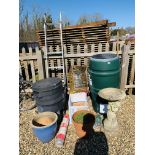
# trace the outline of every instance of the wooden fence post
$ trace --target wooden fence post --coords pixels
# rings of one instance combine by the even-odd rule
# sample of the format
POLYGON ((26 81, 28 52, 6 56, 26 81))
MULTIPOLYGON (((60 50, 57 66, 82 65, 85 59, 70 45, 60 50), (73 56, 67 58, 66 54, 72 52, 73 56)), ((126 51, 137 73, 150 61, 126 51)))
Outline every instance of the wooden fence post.
MULTIPOLYGON (((26 80, 29 81, 29 76, 28 69, 28 65, 27 61, 23 61, 24 69, 26 77, 26 80)), ((25 48, 22 48, 22 56, 26 56, 26 52, 25 48)))
POLYGON ((67 76, 68 72, 68 66, 69 68, 68 62, 66 57, 67 53, 67 48, 65 44, 63 45, 64 51, 65 61, 66 73, 67 76))
MULTIPOLYGON (((80 53, 81 48, 79 44, 77 46, 77 54, 81 54, 80 53)), ((80 58, 77 58, 77 65, 80 66, 81 66, 80 62, 80 58)))
POLYGON ((125 90, 125 86, 127 82, 128 70, 129 61, 129 57, 128 53, 130 48, 129 45, 124 45, 122 48, 122 56, 121 71, 121 79, 120 88, 123 90, 125 90))
POLYGON ((50 53, 51 52, 53 52, 53 47, 51 45, 49 48, 50 53))
MULTIPOLYGON (((31 70, 32 75, 32 79, 33 83, 36 82, 35 72, 33 60, 30 60, 31 70)), ((32 48, 30 46, 29 51, 30 56, 32 56, 32 48)))
MULTIPOLYGON (((55 61, 56 66, 58 66, 58 67, 63 65, 60 64, 62 64, 61 59, 61 58, 57 59, 55 61)), ((63 74, 61 73, 59 69, 58 69, 56 73, 57 77, 62 78, 64 80, 63 74)), ((58 52, 62 51, 62 49, 61 51, 59 45, 57 45, 56 48, 56 52, 58 52)))
POLYGON ((19 60, 19 72, 22 76, 22 70, 21 65, 19 60))
MULTIPOLYGON (((45 45, 44 47, 43 45, 42 50, 41 52, 38 48, 35 48, 38 59, 37 57, 38 68, 39 67, 39 61, 38 58, 39 58, 41 53, 42 58, 42 62, 40 62, 41 63, 45 65, 43 68, 44 70, 45 68, 45 75, 47 76, 42 76, 47 78, 49 76, 48 63, 49 63, 46 57, 46 55, 47 57, 46 52, 48 52, 48 48, 46 49, 45 45), (43 50, 43 54, 42 52, 43 50), (44 58, 43 59, 43 57, 44 57, 44 58)), ((41 68, 41 64, 40 65, 41 68)), ((39 70, 40 69, 38 69, 38 70, 39 70)))
POLYGON ((116 42, 113 42, 112 51, 116 52, 116 42))
MULTIPOLYGON (((74 54, 74 47, 71 43, 70 48, 70 53, 73 54, 74 54)), ((75 65, 74 64, 74 60, 75 59, 71 58, 71 66, 75 65)))
POLYGON ((93 44, 91 44, 91 53, 94 53, 95 51, 95 45, 93 44))
POLYGON ((104 51, 109 51, 109 43, 107 41, 106 46, 106 50, 104 51))
POLYGON ((41 49, 40 51, 38 47, 35 48, 37 57, 38 70, 39 76, 39 80, 44 79, 44 72, 43 61, 43 57, 41 51, 41 49))
POLYGON ((121 50, 124 45, 125 41, 121 41, 120 44, 120 52, 121 50))
MULTIPOLYGON (((132 59, 131 72, 130 76, 129 85, 133 85, 134 78, 135 72, 135 55, 133 55, 132 59)), ((132 95, 132 92, 133 88, 129 88, 129 95, 132 95)))
MULTIPOLYGON (((84 53, 88 53, 88 45, 86 43, 84 46, 84 53)), ((87 66, 87 62, 88 62, 86 57, 84 57, 84 65, 87 66)))
POLYGON ((98 45, 98 52, 102 52, 102 44, 100 42, 98 45))

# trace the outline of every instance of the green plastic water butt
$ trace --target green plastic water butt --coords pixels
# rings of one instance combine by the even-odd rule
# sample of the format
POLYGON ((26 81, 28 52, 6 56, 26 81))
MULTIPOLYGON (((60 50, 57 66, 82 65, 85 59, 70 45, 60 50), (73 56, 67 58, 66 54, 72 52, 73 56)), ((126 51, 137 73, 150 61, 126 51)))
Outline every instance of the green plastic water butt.
POLYGON ((90 90, 92 97, 92 101, 93 107, 96 112, 100 112, 100 101, 98 95, 99 90, 110 87, 117 88, 121 87, 120 86, 120 61, 119 57, 115 54, 111 52, 105 52, 102 54, 98 54, 91 57, 89 63, 89 70, 88 68, 89 76, 89 82, 90 90))

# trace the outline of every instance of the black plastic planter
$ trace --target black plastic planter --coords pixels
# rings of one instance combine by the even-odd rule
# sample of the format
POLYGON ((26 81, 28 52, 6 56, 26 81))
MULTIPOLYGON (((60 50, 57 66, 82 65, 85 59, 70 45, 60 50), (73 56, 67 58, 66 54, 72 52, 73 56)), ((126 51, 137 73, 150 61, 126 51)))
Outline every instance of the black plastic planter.
POLYGON ((52 95, 59 94, 64 92, 64 88, 61 86, 60 86, 56 88, 48 91, 39 92, 33 91, 34 98, 40 97, 38 98, 48 96, 50 95, 51 96, 52 95))
POLYGON ((54 78, 49 78, 37 81, 38 82, 34 83, 32 87, 33 91, 40 92, 49 91, 53 89, 56 89, 58 87, 62 87, 62 82, 60 78, 52 77, 54 78))
POLYGON ((60 101, 65 98, 64 94, 57 94, 60 96, 50 96, 40 99, 37 98, 36 100, 36 104, 39 105, 52 105, 56 104, 60 101))
POLYGON ((33 91, 34 99, 36 100, 36 104, 39 112, 43 112, 47 111, 56 112, 62 110, 64 108, 65 100, 65 91, 62 85, 62 83, 61 79, 55 77, 53 78, 49 78, 42 80, 38 81, 35 83, 34 83, 32 87, 33 91))
POLYGON ((64 99, 60 101, 56 104, 52 105, 37 105, 38 112, 45 112, 46 111, 57 112, 63 109, 65 103, 65 99, 64 99))

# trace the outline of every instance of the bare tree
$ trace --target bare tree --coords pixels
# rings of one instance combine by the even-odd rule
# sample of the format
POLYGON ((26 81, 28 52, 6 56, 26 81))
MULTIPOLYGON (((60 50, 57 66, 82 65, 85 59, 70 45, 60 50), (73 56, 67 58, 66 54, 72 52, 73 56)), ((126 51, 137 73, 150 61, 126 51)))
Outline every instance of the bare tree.
POLYGON ((77 22, 78 25, 83 24, 90 22, 89 19, 89 17, 85 15, 81 15, 83 16, 80 16, 77 22))
POLYGON ((21 16, 23 12, 23 0, 19 0, 19 15, 21 16))
POLYGON ((67 16, 63 16, 62 20, 64 28, 65 27, 66 27, 70 25, 71 25, 71 21, 70 20, 67 16))
POLYGON ((83 24, 91 22, 96 22, 102 19, 102 15, 100 13, 96 13, 92 15, 84 15, 80 16, 77 22, 78 26, 80 24, 83 24))
POLYGON ((99 13, 95 13, 94 15, 90 16, 92 23, 94 20, 94 22, 102 20, 102 15, 99 13))
POLYGON ((132 27, 130 26, 126 28, 126 31, 130 34, 135 34, 135 27, 132 27))
MULTIPOLYGON (((27 41, 36 41, 37 39, 36 32, 37 30, 41 30, 43 29, 44 19, 44 15, 43 13, 38 14, 35 12, 33 12, 33 14, 32 21, 31 21, 28 13, 25 15, 24 16, 22 20, 20 20, 19 27, 19 40, 24 42, 27 41)), ((52 18, 50 14, 47 14, 47 21, 48 23, 52 23, 52 18)), ((51 29, 55 28, 54 23, 47 28, 51 29)))

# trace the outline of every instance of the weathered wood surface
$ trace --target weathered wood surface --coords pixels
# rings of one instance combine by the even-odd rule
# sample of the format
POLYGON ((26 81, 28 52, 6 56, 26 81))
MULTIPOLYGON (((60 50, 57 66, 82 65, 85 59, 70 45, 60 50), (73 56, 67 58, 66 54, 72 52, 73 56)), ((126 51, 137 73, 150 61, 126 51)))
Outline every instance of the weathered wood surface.
MULTIPOLYGON (((133 55, 132 61, 131 70, 129 82, 129 85, 133 85, 134 81, 135 73, 135 55, 133 55)), ((129 89, 129 95, 132 95, 132 89, 129 89)))
MULTIPOLYGON (((62 33, 63 43, 66 45, 67 49, 67 54, 71 45, 75 46, 79 45, 82 47, 83 45, 83 48, 81 48, 81 51, 84 51, 84 45, 86 44, 90 45, 93 44, 97 47, 100 42, 102 45, 102 51, 105 51, 106 49, 105 44, 109 42, 110 38, 109 30, 109 26, 113 26, 117 23, 113 22, 114 23, 108 23, 108 20, 101 20, 103 21, 89 23, 81 25, 75 26, 71 26, 63 28, 62 33)), ((50 30, 47 30, 47 42, 48 46, 53 46, 53 50, 56 51, 56 46, 61 44, 60 41, 60 30, 58 29, 54 29, 50 30)), ((37 32, 38 40, 41 48, 42 47, 45 46, 45 41, 44 43, 45 38, 44 31, 42 30, 38 31, 37 32)), ((98 48, 95 48, 95 51, 97 52, 98 48)))
POLYGON ((36 82, 36 80, 45 79, 44 78, 44 71, 43 67, 44 69, 43 58, 42 54, 41 52, 43 51, 39 50, 36 46, 35 53, 32 52, 32 48, 29 48, 29 50, 27 54, 25 48, 22 48, 22 53, 20 53, 19 58, 19 71, 22 75, 22 69, 24 73, 25 71, 25 80, 29 81, 31 80, 32 82, 36 82), (38 71, 38 79, 37 79, 35 69, 39 70, 38 71))
POLYGON ((39 80, 44 79, 44 75, 43 62, 42 51, 38 49, 40 48, 36 47, 37 60, 38 66, 39 80))
POLYGON ((123 90, 125 90, 125 88, 127 81, 128 72, 129 58, 128 51, 129 53, 129 46, 127 45, 125 46, 123 46, 122 51, 122 57, 121 72, 121 79, 120 88, 123 90))
MULTIPOLYGON (((103 54, 103 52, 98 52, 84 53, 85 54, 81 53, 80 54, 79 47, 77 53, 77 54, 72 53, 70 54, 64 54, 64 57, 67 58, 75 58, 86 57, 90 57, 94 55, 95 54, 103 54)), ((62 56, 49 56, 50 59, 54 58, 52 59, 57 59, 61 57, 62 56)), ((128 52, 130 53, 128 54, 134 54, 135 53, 134 50, 132 50, 128 52)), ((122 51, 118 51, 118 54, 121 55, 122 53, 122 51)), ((114 52, 116 52, 115 50, 114 52)))
MULTIPOLYGON (((30 77, 29 79, 28 66, 28 61, 23 61, 23 64, 26 77, 26 80, 29 81, 30 77)), ((26 48, 22 48, 22 55, 28 56, 27 55, 25 49, 26 48)))
MULTIPOLYGON (((35 73, 34 64, 32 60, 30 60, 30 64, 32 76, 32 79, 33 83, 36 82, 35 73)), ((32 53, 32 48, 29 48, 29 53, 32 57, 33 54, 32 53)))

